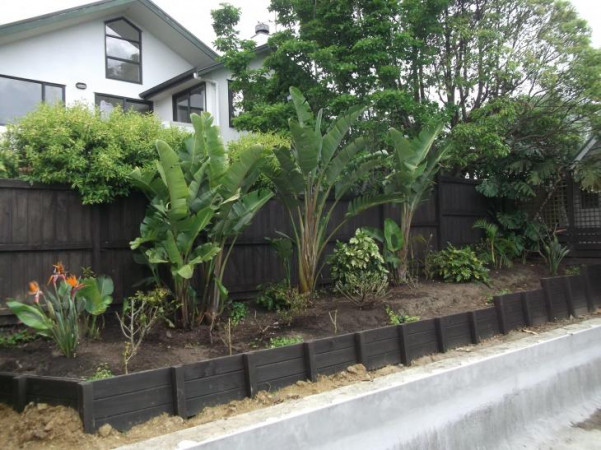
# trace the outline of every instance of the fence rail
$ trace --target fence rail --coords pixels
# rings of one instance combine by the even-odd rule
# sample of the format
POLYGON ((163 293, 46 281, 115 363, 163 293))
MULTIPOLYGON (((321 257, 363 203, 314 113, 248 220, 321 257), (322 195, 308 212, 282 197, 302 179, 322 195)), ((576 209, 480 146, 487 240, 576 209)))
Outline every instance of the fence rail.
MULTIPOLYGON (((67 187, 33 184, 11 180, 0 180, 0 299, 24 298, 28 281, 46 279, 52 264, 60 260, 72 271, 79 272, 82 267, 91 267, 96 273, 110 275, 115 283, 115 299, 118 304, 123 296, 131 293, 131 286, 147 276, 143 266, 135 264, 128 243, 138 236, 140 223, 145 213, 146 201, 142 195, 134 194, 127 198, 122 198, 109 205, 95 206, 83 206, 78 195, 67 187)), ((471 229, 475 219, 486 215, 487 208, 485 199, 477 193, 473 181, 440 176, 432 195, 420 208, 414 218, 413 235, 432 236, 431 243, 435 249, 449 242, 459 245, 476 242, 480 236, 480 231, 471 229)), ((256 291, 259 284, 282 279, 284 275, 281 263, 265 237, 277 237, 276 230, 289 233, 290 226, 283 206, 272 200, 257 215, 251 224, 239 238, 232 253, 224 282, 232 294, 242 294, 256 291)), ((399 218, 399 211, 391 204, 372 209, 346 223, 338 232, 328 247, 333 248, 335 240, 348 240, 359 226, 383 227, 384 218, 399 218)), ((333 223, 342 219, 348 203, 344 201, 339 204, 332 219, 333 223)), ((8 311, 0 309, 0 317, 8 311)))
POLYGON ((405 324, 357 332, 274 349, 256 351, 184 365, 147 371, 88 382, 67 379, 0 373, 0 401, 20 411, 31 401, 70 406, 78 410, 86 432, 91 433, 107 423, 119 430, 127 430, 134 425, 164 413, 189 418, 208 406, 253 396, 260 390, 275 390, 302 380, 316 380, 319 375, 327 375, 341 371, 354 364, 361 363, 371 370, 391 364, 409 365, 419 357, 479 342, 483 339, 515 329, 592 311, 601 304, 601 265, 588 267, 584 275, 541 279, 542 289, 503 295, 494 297, 494 307, 405 324))

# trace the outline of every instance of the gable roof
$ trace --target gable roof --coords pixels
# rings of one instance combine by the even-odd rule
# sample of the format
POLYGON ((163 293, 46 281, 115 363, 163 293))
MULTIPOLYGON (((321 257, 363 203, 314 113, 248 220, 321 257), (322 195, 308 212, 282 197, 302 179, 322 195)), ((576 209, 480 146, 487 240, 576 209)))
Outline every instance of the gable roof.
POLYGON ((102 0, 97 2, 83 5, 15 22, 0 26, 0 45, 24 39, 93 20, 115 15, 123 15, 132 19, 144 29, 149 30, 166 45, 193 65, 199 67, 210 66, 218 56, 216 53, 150 0, 102 0))

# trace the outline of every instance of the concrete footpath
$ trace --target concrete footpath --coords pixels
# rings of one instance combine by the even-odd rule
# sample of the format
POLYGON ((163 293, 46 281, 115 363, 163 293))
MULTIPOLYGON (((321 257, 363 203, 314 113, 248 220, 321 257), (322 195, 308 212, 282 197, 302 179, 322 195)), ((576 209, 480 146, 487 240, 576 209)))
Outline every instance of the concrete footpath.
POLYGON ((593 319, 513 341, 486 347, 474 347, 470 353, 445 359, 429 364, 327 392, 199 426, 124 447, 129 450, 156 449, 287 449, 512 449, 529 448, 536 449, 601 448, 598 429, 589 431, 570 428, 571 424, 584 420, 601 407, 601 319, 593 319), (579 443, 573 440, 580 430, 588 441, 579 443))

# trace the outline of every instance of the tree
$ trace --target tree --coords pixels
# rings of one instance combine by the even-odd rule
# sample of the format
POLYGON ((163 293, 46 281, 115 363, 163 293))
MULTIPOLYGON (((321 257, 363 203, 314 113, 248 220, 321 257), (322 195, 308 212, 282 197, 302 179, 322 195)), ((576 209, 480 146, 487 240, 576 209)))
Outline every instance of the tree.
POLYGON ((399 203, 401 207, 401 213, 400 226, 403 244, 398 251, 397 279, 400 283, 408 282, 408 251, 410 239, 410 231, 414 213, 432 187, 436 175, 440 167, 440 161, 445 156, 446 148, 436 151, 433 147, 435 141, 443 127, 442 122, 430 124, 421 131, 418 136, 410 140, 404 137, 402 133, 392 127, 389 132, 394 150, 390 156, 391 164, 391 172, 385 180, 385 192, 396 198, 395 202, 399 203))
POLYGON ((330 228, 330 220, 337 204, 363 174, 380 164, 382 155, 378 154, 349 169, 350 160, 366 146, 366 140, 361 138, 344 141, 350 129, 356 122, 364 109, 360 107, 353 107, 338 117, 322 136, 322 110, 314 117, 307 101, 298 89, 290 87, 290 95, 297 114, 297 119, 291 119, 289 124, 292 144, 292 149, 280 148, 274 152, 279 162, 279 167, 273 169, 269 175, 275 187, 276 195, 287 209, 293 230, 292 238, 297 252, 299 276, 299 289, 301 293, 312 292, 321 268, 320 264, 326 245, 339 228, 350 218, 370 207, 394 199, 392 195, 365 196, 357 197, 351 202, 343 219, 330 228))
POLYGON ((197 312, 195 291, 191 284, 197 267, 203 266, 203 286, 200 313, 212 325, 221 310, 228 292, 222 282, 229 255, 237 237, 257 212, 273 195, 270 191, 250 189, 258 176, 261 164, 261 147, 253 147, 239 157, 234 163, 230 163, 220 138, 218 128, 212 124, 212 117, 207 113, 200 115, 192 114, 191 118, 195 131, 194 137, 186 141, 177 152, 164 142, 158 141, 156 145, 159 157, 154 170, 135 169, 130 176, 134 184, 149 196, 150 204, 140 228, 141 236, 131 243, 132 249, 141 249, 146 260, 158 279, 157 265, 168 265, 171 276, 171 287, 176 300, 181 309, 180 324, 184 327, 190 327, 194 325, 197 312))
MULTIPOLYGON (((285 120, 294 113, 287 99, 289 84, 299 87, 315 107, 324 109, 324 117, 336 116, 350 106, 359 104, 368 105, 364 120, 356 126, 369 140, 371 149, 384 149, 386 130, 392 126, 414 137, 434 114, 446 117, 452 131, 459 125, 472 123, 476 112, 488 107, 490 120, 498 122, 497 115, 506 120, 514 119, 513 102, 519 98, 552 100, 554 109, 572 111, 565 119, 568 123, 578 116, 583 132, 598 127, 600 66, 598 52, 591 48, 586 22, 578 17, 569 3, 558 0, 390 0, 375 2, 367 0, 272 0, 270 9, 277 14, 279 30, 269 41, 271 52, 258 70, 250 67, 255 44, 239 39, 234 30, 238 19, 237 10, 230 10, 227 22, 214 13, 219 50, 223 51, 223 62, 235 75, 235 87, 243 92, 242 106, 244 113, 234 122, 238 128, 263 131, 285 129, 285 120)), ((485 158, 503 156, 513 149, 502 128, 493 125, 482 128, 470 128, 470 138, 479 145, 465 144, 466 130, 451 134, 451 142, 458 136, 457 143, 449 148, 449 163, 457 172, 485 158)))

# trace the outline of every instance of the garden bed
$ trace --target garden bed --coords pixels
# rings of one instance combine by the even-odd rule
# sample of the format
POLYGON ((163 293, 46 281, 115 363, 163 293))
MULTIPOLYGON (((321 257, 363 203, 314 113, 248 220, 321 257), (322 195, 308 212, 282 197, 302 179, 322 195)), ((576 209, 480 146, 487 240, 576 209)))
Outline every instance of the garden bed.
MULTIPOLYGON (((84 430, 91 432, 108 423, 122 430, 162 412, 187 417, 198 413, 207 405, 255 394, 259 390, 272 390, 308 379, 314 380, 320 375, 338 372, 358 363, 371 369, 401 362, 406 365, 423 356, 470 344, 502 332, 590 312, 601 304, 601 266, 596 266, 585 276, 559 277, 542 281, 543 289, 531 289, 521 293, 496 295, 493 306, 471 312, 457 313, 404 325, 386 327, 328 338, 280 349, 257 352, 187 365, 145 372, 91 383, 26 376, 3 375, 4 383, 0 382, 0 394, 4 401, 20 409, 30 401, 66 404, 77 408, 84 424, 84 430), (62 391, 70 393, 63 401, 55 401, 62 391), (165 396, 167 403, 159 405, 161 395, 165 396), (206 391, 210 398, 203 398, 202 392, 206 391), (145 385, 153 395, 144 392, 145 385)), ((527 279, 521 278, 522 288, 529 288, 527 279)), ((504 289, 508 288, 510 279, 504 279, 504 289)), ((32 407, 27 407, 26 413, 32 415, 32 407)), ((504 274, 497 274, 501 280, 504 274)))
MULTIPOLYGON (((281 324, 276 314, 267 312, 250 302, 247 317, 233 332, 233 351, 239 353, 268 347, 270 339, 283 337, 300 338, 306 341, 334 335, 333 317, 335 312, 337 334, 350 333, 390 325, 386 305, 398 313, 428 319, 492 306, 492 295, 504 292, 513 292, 540 288, 540 278, 545 276, 546 268, 538 264, 517 264, 512 268, 491 272, 492 281, 490 287, 480 283, 449 284, 436 281, 422 281, 415 287, 404 286, 392 289, 385 300, 372 309, 362 310, 343 298, 335 297, 323 292, 304 315, 296 319, 290 327, 281 324)), ((0 372, 7 372, 82 379, 92 378, 99 369, 108 369, 113 375, 123 374, 122 356, 124 339, 114 314, 107 314, 105 327, 100 340, 86 340, 79 346, 76 358, 71 359, 61 356, 51 341, 40 339, 13 347, 0 349, 0 372)), ((139 353, 130 363, 130 372, 133 372, 196 362, 229 354, 229 349, 220 338, 223 330, 218 329, 214 334, 211 345, 207 327, 201 327, 191 331, 183 331, 169 328, 164 324, 160 324, 145 341, 139 353)), ((10 328, 2 331, 6 334, 15 330, 10 328)))

